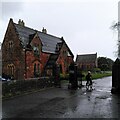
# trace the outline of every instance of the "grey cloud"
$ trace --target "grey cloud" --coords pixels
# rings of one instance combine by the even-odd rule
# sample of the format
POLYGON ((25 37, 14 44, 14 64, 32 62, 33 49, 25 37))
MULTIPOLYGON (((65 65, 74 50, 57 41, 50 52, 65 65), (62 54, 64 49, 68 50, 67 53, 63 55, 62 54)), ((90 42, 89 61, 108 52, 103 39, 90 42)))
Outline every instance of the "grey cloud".
POLYGON ((2 2, 2 17, 4 18, 5 16, 5 18, 12 15, 12 17, 15 13, 16 14, 22 10, 22 3, 20 2, 2 2))

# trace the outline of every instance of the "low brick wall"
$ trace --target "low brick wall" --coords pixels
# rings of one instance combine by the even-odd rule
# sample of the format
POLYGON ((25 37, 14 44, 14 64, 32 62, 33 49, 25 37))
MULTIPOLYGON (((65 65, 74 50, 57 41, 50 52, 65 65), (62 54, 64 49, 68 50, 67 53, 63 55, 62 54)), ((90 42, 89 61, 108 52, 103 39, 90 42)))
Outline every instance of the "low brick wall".
POLYGON ((120 93, 120 59, 117 58, 113 65, 112 70, 112 90, 111 91, 113 94, 120 93))
POLYGON ((41 89, 54 86, 54 83, 53 78, 47 77, 42 77, 38 79, 36 78, 32 79, 32 78, 28 80, 18 80, 10 81, 2 83, 2 96, 6 98, 7 97, 9 97, 21 94, 25 92, 27 92, 41 89))

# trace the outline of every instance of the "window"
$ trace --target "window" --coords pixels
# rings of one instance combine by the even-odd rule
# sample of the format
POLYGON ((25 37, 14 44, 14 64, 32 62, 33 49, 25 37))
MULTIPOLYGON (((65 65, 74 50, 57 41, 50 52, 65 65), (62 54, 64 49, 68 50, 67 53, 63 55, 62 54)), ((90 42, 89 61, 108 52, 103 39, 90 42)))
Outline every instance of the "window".
POLYGON ((57 53, 60 49, 59 44, 57 44, 56 47, 56 51, 57 53))
POLYGON ((68 57, 71 56, 69 52, 67 52, 67 55, 68 57))
POLYGON ((13 46, 13 41, 9 41, 9 48, 10 50, 13 46))
POLYGON ((62 65, 60 63, 60 73, 62 73, 62 65))
POLYGON ((11 66, 11 75, 15 74, 14 73, 14 66, 11 66))
POLYGON ((38 46, 35 46, 33 47, 34 55, 39 57, 39 50, 38 46))
POLYGON ((35 62, 34 67, 34 77, 39 77, 40 75, 40 64, 38 63, 37 65, 35 62))
POLYGON ((36 62, 34 65, 34 76, 36 76, 36 62))
POLYGON ((67 56, 67 51, 65 50, 63 50, 63 56, 67 56))
POLYGON ((40 72, 40 64, 38 64, 38 75, 40 72))
POLYGON ((14 70, 15 68, 13 64, 8 64, 7 68, 8 70, 8 75, 13 76, 14 76, 14 70))

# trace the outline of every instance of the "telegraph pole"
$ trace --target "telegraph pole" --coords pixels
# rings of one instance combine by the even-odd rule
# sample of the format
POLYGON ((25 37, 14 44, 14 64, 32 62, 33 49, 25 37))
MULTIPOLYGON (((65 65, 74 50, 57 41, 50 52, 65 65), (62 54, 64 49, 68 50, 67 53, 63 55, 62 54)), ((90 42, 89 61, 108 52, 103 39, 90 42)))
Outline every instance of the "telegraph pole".
POLYGON ((0 41, 0 76, 2 76, 2 52, 1 47, 2 43, 0 41))

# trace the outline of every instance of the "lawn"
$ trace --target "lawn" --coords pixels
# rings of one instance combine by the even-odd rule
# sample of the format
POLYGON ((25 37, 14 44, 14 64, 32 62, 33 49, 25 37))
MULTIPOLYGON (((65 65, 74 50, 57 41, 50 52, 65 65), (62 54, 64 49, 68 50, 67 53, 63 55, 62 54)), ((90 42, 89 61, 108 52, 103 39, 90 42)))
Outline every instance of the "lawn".
MULTIPOLYGON (((97 79, 109 76, 112 76, 112 72, 110 71, 104 71, 106 72, 96 73, 91 73, 92 75, 92 79, 97 79)), ((87 75, 87 73, 84 73, 84 75, 87 75)), ((85 77, 82 79, 85 80, 85 77)))
MULTIPOLYGON (((91 73, 92 75, 92 80, 95 79, 93 80, 97 79, 109 76, 112 76, 112 71, 103 71, 105 72, 97 73, 91 73)), ((69 78, 67 74, 67 79, 63 77, 61 82, 64 83, 69 81, 69 78)), ((83 72, 84 76, 86 76, 87 74, 87 72, 83 72)), ((86 80, 85 77, 83 77, 82 80, 85 81, 86 80)), ((78 77, 78 79, 79 79, 79 78, 78 77)))

